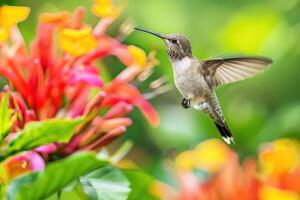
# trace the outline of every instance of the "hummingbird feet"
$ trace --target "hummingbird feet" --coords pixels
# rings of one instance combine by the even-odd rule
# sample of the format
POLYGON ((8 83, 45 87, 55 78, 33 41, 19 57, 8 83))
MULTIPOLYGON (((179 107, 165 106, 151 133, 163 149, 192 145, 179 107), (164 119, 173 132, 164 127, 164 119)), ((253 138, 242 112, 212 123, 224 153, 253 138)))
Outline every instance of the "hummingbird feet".
POLYGON ((186 109, 190 108, 190 100, 183 98, 181 102, 182 107, 186 109))

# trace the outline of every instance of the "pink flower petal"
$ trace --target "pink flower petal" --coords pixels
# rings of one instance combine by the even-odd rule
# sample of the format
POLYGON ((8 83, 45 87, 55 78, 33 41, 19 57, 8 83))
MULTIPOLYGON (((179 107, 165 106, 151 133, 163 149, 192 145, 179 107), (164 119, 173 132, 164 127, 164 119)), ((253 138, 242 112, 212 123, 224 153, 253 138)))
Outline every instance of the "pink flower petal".
POLYGON ((76 85, 81 82, 83 82, 93 86, 99 87, 103 87, 103 82, 100 78, 98 71, 93 67, 77 67, 72 70, 69 82, 69 84, 72 86, 76 85))
POLYGON ((44 145, 39 147, 35 149, 36 152, 45 153, 49 153, 47 154, 55 152, 57 150, 57 146, 55 144, 51 143, 51 144, 44 145))
POLYGON ((32 171, 37 171, 44 170, 45 168, 45 163, 41 156, 37 153, 33 151, 29 152, 28 152, 26 156, 30 164, 30 167, 32 171))

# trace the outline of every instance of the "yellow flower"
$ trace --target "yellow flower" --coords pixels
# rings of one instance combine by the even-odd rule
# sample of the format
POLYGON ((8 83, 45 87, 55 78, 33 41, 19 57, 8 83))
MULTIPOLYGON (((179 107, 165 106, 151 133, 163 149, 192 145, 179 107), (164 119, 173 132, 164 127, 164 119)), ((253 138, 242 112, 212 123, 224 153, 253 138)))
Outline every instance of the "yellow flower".
POLYGON ((1 28, 0 26, 0 44, 7 40, 9 36, 9 30, 4 28, 1 28))
POLYGON ((135 46, 131 45, 129 47, 128 45, 128 50, 130 54, 133 58, 134 59, 133 64, 136 65, 137 65, 141 67, 146 67, 147 65, 147 57, 144 51, 141 49, 135 46))
POLYGON ((290 191, 276 188, 271 186, 264 186, 260 189, 259 194, 260 200, 298 200, 300 199, 298 194, 295 192, 290 191))
POLYGON ((116 6, 112 1, 113 0, 95 0, 95 2, 92 7, 92 10, 93 14, 99 17, 115 18, 118 17, 121 11, 121 8, 116 6))
POLYGON ((230 150, 227 145, 223 142, 217 139, 211 139, 203 142, 199 144, 198 145, 195 150, 195 159, 197 163, 197 167, 204 169, 212 173, 216 172, 222 168, 228 159, 230 152, 230 150))
POLYGON ((221 141, 217 139, 211 139, 200 143, 194 150, 190 151, 186 151, 178 155, 175 161, 175 163, 178 169, 186 170, 190 170, 196 168, 204 169, 205 170, 211 173, 212 173, 216 172, 222 168, 228 159, 230 153, 230 149, 221 141))
POLYGON ((278 175, 290 172, 298 163, 299 159, 299 145, 297 141, 289 139, 278 139, 263 148, 259 155, 259 159, 261 167, 264 173, 268 175, 278 175))
POLYGON ((30 8, 29 7, 19 6, 1 6, 0 9, 0 26, 5 28, 9 28, 20 22, 25 20, 28 16, 30 12, 30 8))
POLYGON ((176 157, 175 162, 176 168, 180 170, 192 170, 195 166, 195 161, 194 152, 192 151, 186 151, 181 153, 176 157))
POLYGON ((65 28, 61 30, 59 37, 59 42, 60 46, 63 50, 71 55, 75 56, 79 56, 89 52, 90 51, 96 47, 96 40, 93 36, 92 33, 92 29, 88 27, 81 29, 75 29, 65 28))

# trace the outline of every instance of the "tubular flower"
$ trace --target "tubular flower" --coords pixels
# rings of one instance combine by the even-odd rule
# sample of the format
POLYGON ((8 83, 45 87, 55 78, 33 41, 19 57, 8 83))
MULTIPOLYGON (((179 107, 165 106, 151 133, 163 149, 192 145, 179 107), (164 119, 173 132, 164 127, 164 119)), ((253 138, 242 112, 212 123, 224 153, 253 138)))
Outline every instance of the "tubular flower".
MULTIPOLYGON (((22 36, 15 24, 23 20, 28 16, 29 8, 17 7, 1 7, 0 40, 6 45, 0 45, 0 75, 8 81, 9 86, 5 86, 3 90, 9 94, 9 109, 13 110, 15 119, 2 145, 6 145, 15 138, 18 132, 22 131, 28 122, 35 121, 40 121, 51 118, 62 117, 69 118, 82 117, 86 119, 83 124, 77 127, 69 142, 65 143, 55 142, 38 147, 24 154, 9 158, 5 162, 5 170, 9 181, 19 175, 27 172, 41 169, 52 160, 52 155, 63 157, 82 150, 98 150, 124 134, 133 121, 127 115, 133 110, 134 106, 138 107, 152 125, 156 125, 160 122, 158 115, 139 89, 131 83, 149 68, 153 66, 152 60, 156 60, 152 56, 150 60, 141 49, 123 44, 118 40, 107 35, 106 31, 112 22, 112 17, 116 17, 121 10, 113 5, 111 1, 98 1, 94 4, 93 10, 107 19, 101 19, 94 28, 83 22, 85 10, 81 6, 72 14, 67 12, 53 13, 45 13, 40 16, 36 37, 28 49, 25 44, 22 36), (125 67, 121 73, 110 81, 104 82, 101 78, 100 67, 109 67, 104 65, 99 66, 96 62, 108 56, 116 56, 125 67), (4 32, 8 26, 11 34, 4 32), (56 41, 57 33, 59 37, 56 41), (6 43, 7 38, 10 42, 6 43)), ((5 180, 0 174, 0 180, 5 180)))

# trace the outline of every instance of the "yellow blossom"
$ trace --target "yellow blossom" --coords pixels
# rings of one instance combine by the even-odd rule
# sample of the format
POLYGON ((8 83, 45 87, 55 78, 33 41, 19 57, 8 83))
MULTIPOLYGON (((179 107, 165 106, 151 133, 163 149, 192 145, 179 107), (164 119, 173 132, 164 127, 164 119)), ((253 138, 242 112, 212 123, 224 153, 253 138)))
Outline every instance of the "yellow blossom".
POLYGON ((296 192, 280 189, 270 186, 264 186, 260 189, 259 194, 260 200, 300 200, 299 196, 296 192))
POLYGON ((186 151, 181 153, 176 157, 175 164, 177 169, 182 170, 192 170, 195 166, 195 161, 194 152, 192 151, 186 151))
POLYGON ((141 49, 135 46, 131 45, 129 47, 128 45, 128 50, 130 54, 131 54, 134 59, 133 64, 136 65, 140 66, 141 67, 146 67, 147 63, 147 57, 144 51, 141 49))
POLYGON ((195 155, 194 159, 195 159, 197 163, 197 167, 204 169, 210 172, 215 172, 219 170, 223 167, 229 156, 230 150, 225 143, 217 139, 211 139, 203 142, 199 144, 198 145, 195 150, 195 155))
POLYGON ((9 35, 9 30, 4 28, 1 28, 0 26, 0 44, 7 40, 9 35))
POLYGON ((212 173, 217 171, 220 170, 228 159, 230 153, 230 149, 221 141, 217 139, 211 139, 200 143, 195 149, 190 151, 186 151, 178 155, 175 161, 177 168, 183 170, 190 170, 196 168, 198 168, 206 170, 212 173))
POLYGON ((2 27, 9 28, 14 25, 20 22, 25 20, 28 16, 30 12, 30 8, 29 7, 19 6, 1 6, 0 9, 0 26, 2 27))
POLYGON ((59 37, 59 42, 60 46, 63 50, 71 55, 75 56, 79 56, 89 52, 90 51, 94 48, 96 47, 96 40, 93 36, 92 33, 92 29, 88 27, 81 29, 75 29, 65 28, 61 30, 59 37))
POLYGON ((293 169, 298 162, 299 160, 299 145, 297 141, 289 139, 278 139, 268 145, 260 152, 259 159, 261 167, 264 173, 268 175, 278 175, 282 174, 287 173, 293 169))
POLYGON ((121 11, 121 8, 116 6, 112 1, 113 0, 95 0, 95 2, 92 7, 92 10, 93 14, 99 17, 103 17, 114 18, 118 17, 121 11))

